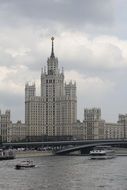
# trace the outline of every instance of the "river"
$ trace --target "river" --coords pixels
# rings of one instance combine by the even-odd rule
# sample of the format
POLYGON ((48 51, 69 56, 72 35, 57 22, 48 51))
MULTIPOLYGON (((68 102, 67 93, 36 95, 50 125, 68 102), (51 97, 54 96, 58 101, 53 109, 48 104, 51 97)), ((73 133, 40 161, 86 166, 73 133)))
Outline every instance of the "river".
POLYGON ((113 159, 107 160, 89 160, 89 158, 85 156, 44 156, 42 157, 36 157, 30 158, 37 165, 35 168, 31 168, 22 170, 15 170, 15 164, 22 160, 26 160, 26 158, 20 158, 13 160, 4 161, 0 161, 0 190, 127 190, 127 156, 119 156, 113 159))

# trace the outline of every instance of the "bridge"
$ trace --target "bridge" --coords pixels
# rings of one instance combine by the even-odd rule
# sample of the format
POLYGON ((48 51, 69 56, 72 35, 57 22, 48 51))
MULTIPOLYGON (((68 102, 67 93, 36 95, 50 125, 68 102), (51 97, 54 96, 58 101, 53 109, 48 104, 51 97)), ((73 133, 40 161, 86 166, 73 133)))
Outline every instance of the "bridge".
POLYGON ((112 139, 108 140, 83 140, 75 141, 77 140, 71 141, 57 141, 39 142, 26 142, 6 143, 2 143, 2 147, 9 148, 9 147, 14 148, 30 148, 47 147, 51 147, 56 155, 64 155, 68 154, 72 152, 79 151, 82 153, 87 153, 94 147, 100 145, 109 145, 118 147, 122 146, 123 147, 127 147, 127 139, 112 139))
POLYGON ((90 150, 94 149, 92 148, 96 146, 101 146, 108 145, 118 147, 127 147, 127 140, 114 140, 112 141, 108 141, 98 142, 94 142, 93 144, 93 142, 83 145, 72 147, 67 148, 59 150, 54 153, 57 155, 66 155, 73 152, 78 151, 80 151, 82 155, 83 154, 87 154, 91 151, 90 150))

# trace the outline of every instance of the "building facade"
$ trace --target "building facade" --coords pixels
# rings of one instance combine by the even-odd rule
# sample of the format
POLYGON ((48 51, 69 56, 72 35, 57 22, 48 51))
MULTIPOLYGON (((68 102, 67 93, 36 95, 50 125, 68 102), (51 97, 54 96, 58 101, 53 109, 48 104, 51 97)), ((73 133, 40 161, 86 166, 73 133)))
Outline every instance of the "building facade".
POLYGON ((10 136, 10 131, 12 124, 12 122, 10 120, 10 110, 6 110, 5 113, 2 113, 0 109, 0 131, 1 141, 4 142, 8 142, 8 140, 10 136))
POLYGON ((81 140, 86 139, 84 135, 86 134, 84 130, 83 124, 84 123, 79 120, 77 120, 77 122, 75 126, 73 128, 73 140, 81 140))
POLYGON ((8 142, 17 142, 26 141, 27 139, 27 135, 28 131, 27 133, 27 128, 25 124, 20 121, 15 122, 17 123, 12 123, 11 129, 9 130, 11 130, 10 137, 8 140, 8 142))
POLYGON ((125 138, 126 140, 127 136, 127 114, 119 114, 118 118, 118 122, 117 123, 121 126, 120 131, 122 131, 121 134, 121 138, 125 138))
POLYGON ((105 123, 104 130, 104 139, 119 139, 123 138, 124 131, 123 130, 123 125, 119 123, 105 123))
POLYGON ((28 127, 28 133, 29 137, 46 136, 72 136, 73 127, 75 126, 77 119, 77 104, 76 87, 76 83, 72 83, 71 80, 68 85, 64 81, 64 73, 63 68, 61 72, 60 71, 58 63, 58 59, 55 57, 54 50, 54 39, 53 37, 51 38, 52 42, 51 54, 47 61, 47 68, 42 69, 41 74, 41 92, 40 96, 36 96, 36 91, 35 84, 30 85, 27 83, 25 87, 25 123, 28 127))
POLYGON ((84 109, 84 122, 83 120, 84 135, 85 139, 103 139, 104 137, 104 125, 105 121, 101 119, 101 109, 99 108, 93 108, 91 109, 84 109))

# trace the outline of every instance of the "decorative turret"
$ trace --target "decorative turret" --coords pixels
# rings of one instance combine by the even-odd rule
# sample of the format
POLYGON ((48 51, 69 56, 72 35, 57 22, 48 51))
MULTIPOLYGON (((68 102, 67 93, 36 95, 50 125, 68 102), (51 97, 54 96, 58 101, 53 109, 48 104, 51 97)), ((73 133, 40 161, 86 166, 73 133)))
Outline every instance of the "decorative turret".
POLYGON ((35 83, 29 84, 31 83, 26 83, 25 88, 25 101, 28 101, 30 97, 36 96, 36 90, 35 83))

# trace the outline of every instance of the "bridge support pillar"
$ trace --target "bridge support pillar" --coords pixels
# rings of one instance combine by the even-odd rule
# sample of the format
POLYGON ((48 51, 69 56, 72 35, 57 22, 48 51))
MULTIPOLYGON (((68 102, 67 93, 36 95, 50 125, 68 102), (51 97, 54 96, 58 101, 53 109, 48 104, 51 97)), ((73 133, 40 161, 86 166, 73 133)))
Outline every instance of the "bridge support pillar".
POLYGON ((88 155, 89 153, 93 148, 89 147, 88 148, 82 149, 80 151, 82 156, 83 155, 88 155))

